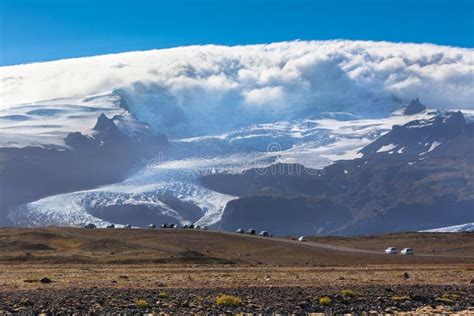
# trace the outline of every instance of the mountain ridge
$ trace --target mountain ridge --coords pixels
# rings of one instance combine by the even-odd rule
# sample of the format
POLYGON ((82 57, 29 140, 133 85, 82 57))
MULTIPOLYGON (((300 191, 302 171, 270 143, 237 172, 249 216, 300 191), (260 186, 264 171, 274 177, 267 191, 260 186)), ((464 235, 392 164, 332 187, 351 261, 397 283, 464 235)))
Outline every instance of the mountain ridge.
MULTIPOLYGON (((321 170, 308 170, 299 165, 277 165, 261 170, 251 169, 239 174, 219 174, 202 176, 201 181, 205 186, 224 193, 238 195, 239 199, 229 202, 225 210, 220 227, 230 231, 241 226, 252 226, 273 231, 278 234, 294 229, 310 234, 336 234, 349 235, 365 233, 379 233, 404 230, 417 230, 444 225, 465 223, 474 220, 474 144, 473 123, 466 123, 462 112, 447 112, 426 120, 414 120, 402 126, 394 126, 390 132, 380 137, 360 151, 364 156, 353 160, 339 161, 321 170), (338 227, 325 223, 324 217, 321 221, 299 220, 299 213, 310 204, 313 214, 329 213, 338 208, 319 205, 317 201, 322 198, 342 207, 347 207, 353 218, 338 227), (273 218, 273 211, 281 215, 281 207, 287 210, 288 216, 279 216, 280 220, 273 218), (306 202, 289 203, 288 196, 299 197, 306 202), (261 212, 266 214, 264 223, 253 219, 261 212), (262 207, 262 199, 267 201, 266 207, 262 207)), ((344 216, 334 216, 333 221, 345 221, 344 216)))

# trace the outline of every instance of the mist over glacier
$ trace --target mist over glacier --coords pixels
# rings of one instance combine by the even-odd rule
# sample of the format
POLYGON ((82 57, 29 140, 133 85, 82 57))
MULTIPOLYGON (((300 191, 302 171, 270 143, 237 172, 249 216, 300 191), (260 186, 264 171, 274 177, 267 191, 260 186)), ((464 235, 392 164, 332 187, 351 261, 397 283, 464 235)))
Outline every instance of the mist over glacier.
POLYGON ((348 112, 363 116, 386 115, 397 108, 397 100, 408 100, 418 97, 425 103, 438 108, 473 108, 474 50, 425 44, 404 44, 380 42, 335 40, 331 41, 299 41, 233 47, 210 45, 125 53, 4 67, 0 67, 0 110, 15 105, 59 98, 81 97, 96 94, 112 93, 121 97, 123 106, 139 119, 151 125, 155 130, 178 136, 189 136, 221 132, 249 124, 296 119, 325 112, 348 112))

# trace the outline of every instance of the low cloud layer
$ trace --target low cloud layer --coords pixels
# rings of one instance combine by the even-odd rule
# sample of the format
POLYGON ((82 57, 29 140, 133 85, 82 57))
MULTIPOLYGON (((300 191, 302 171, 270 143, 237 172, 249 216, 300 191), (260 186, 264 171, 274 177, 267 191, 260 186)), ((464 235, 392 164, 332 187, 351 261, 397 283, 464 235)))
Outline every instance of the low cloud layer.
POLYGON ((15 104, 117 91, 126 95, 133 112, 150 123, 167 121, 168 117, 160 117, 164 112, 172 114, 174 119, 183 113, 187 119, 191 118, 202 125, 211 125, 215 122, 225 120, 232 121, 232 116, 239 115, 243 121, 261 117, 282 119, 325 111, 342 111, 357 112, 359 108, 373 110, 393 110, 396 97, 406 100, 418 97, 431 107, 450 108, 474 108, 474 50, 423 44, 400 44, 384 42, 346 41, 321 41, 305 42, 297 41, 260 45, 227 47, 210 45, 126 53, 5 67, 0 67, 0 108, 6 108, 15 104), (150 121, 155 116, 160 119, 150 121))

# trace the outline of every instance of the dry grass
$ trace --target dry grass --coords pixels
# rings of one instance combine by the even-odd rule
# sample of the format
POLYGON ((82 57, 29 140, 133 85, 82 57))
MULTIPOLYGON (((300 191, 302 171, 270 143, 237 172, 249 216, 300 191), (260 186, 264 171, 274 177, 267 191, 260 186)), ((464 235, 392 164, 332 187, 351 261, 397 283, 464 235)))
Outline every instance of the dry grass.
MULTIPOLYGON (((362 249, 378 250, 381 254, 372 254, 341 251, 330 249, 312 247, 307 243, 291 243, 272 238, 242 236, 209 231, 198 231, 135 229, 131 230, 121 229, 86 229, 49 227, 36 229, 8 228, 0 228, 0 262, 30 263, 36 265, 40 263, 58 264, 81 263, 129 264, 133 265, 152 264, 215 264, 301 266, 351 266, 373 264, 399 264, 472 263, 474 256, 474 238, 467 234, 440 235, 439 240, 435 240, 433 234, 404 234, 346 238, 320 237, 313 239, 318 242, 362 249), (382 254, 386 245, 408 245, 408 239, 413 244, 430 248, 436 246, 444 251, 447 255, 438 257, 414 256, 390 256, 382 254)), ((455 269, 461 275, 463 270, 455 269)), ((419 247, 414 247, 417 255, 419 247)))
MULTIPOLYGON (((3 290, 79 287, 151 288, 176 287, 194 287, 287 286, 313 286, 317 284, 333 284, 347 289, 341 295, 350 298, 352 285, 468 284, 474 277, 474 263, 473 259, 462 261, 456 256, 441 258, 417 256, 391 256, 380 254, 353 253, 308 247, 308 243, 289 243, 267 238, 253 238, 213 232, 170 230, 95 230, 64 228, 20 229, 2 228, 0 232, 0 286, 3 290), (50 284, 42 284, 38 282, 44 275, 55 281, 50 284), (400 277, 406 272, 411 276, 407 279, 400 277)), ((472 240, 456 234, 442 237, 440 244, 449 244, 463 250, 463 243, 469 245, 472 240)), ((423 244, 422 235, 418 235, 418 242, 423 244)), ((373 241, 376 245, 380 240, 373 237, 373 241)), ((452 296, 440 299, 454 300, 452 296)), ((429 233, 427 242, 433 237, 429 233)), ((355 243, 361 238, 354 237, 355 243)), ((328 239, 322 237, 319 242, 328 239)))
POLYGON ((206 266, 198 265, 112 265, 80 264, 40 264, 36 266, 29 264, 0 264, 0 287, 5 290, 24 290, 40 288, 99 287, 130 288, 178 288, 182 287, 191 288, 209 288, 224 287, 228 288, 254 286, 313 286, 317 284, 332 284, 346 290, 358 285, 411 285, 468 284, 473 277, 471 270, 463 274, 451 272, 452 265, 416 265, 408 270, 406 266, 394 265, 374 265, 366 267, 293 267, 259 266, 253 267, 221 265, 206 266), (55 282, 49 284, 42 284, 37 281, 46 275, 55 282), (408 271, 411 276, 416 274, 417 278, 404 279, 399 276, 403 271, 408 271), (389 273, 392 271, 398 271, 394 276, 389 273), (300 278, 295 278, 296 273, 300 278))

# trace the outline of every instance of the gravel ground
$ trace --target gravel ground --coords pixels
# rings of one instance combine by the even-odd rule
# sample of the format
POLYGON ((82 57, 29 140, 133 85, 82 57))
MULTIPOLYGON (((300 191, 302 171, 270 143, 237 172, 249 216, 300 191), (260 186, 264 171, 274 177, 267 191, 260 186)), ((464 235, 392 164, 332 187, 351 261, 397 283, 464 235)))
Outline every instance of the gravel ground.
POLYGON ((333 287, 256 287, 201 289, 179 288, 133 289, 101 288, 77 288, 0 292, 0 314, 10 313, 35 314, 42 313, 58 315, 73 314, 111 314, 123 313, 130 314, 161 313, 172 314, 194 313, 219 314, 244 312, 265 314, 284 313, 304 314, 313 312, 336 313, 352 313, 359 314, 363 312, 393 313, 400 312, 447 312, 464 311, 468 314, 474 313, 474 286, 431 286, 370 286, 345 288, 333 287), (234 306, 217 304, 216 298, 222 294, 237 296, 242 301, 234 306), (320 303, 320 297, 328 297, 327 306, 320 303))

